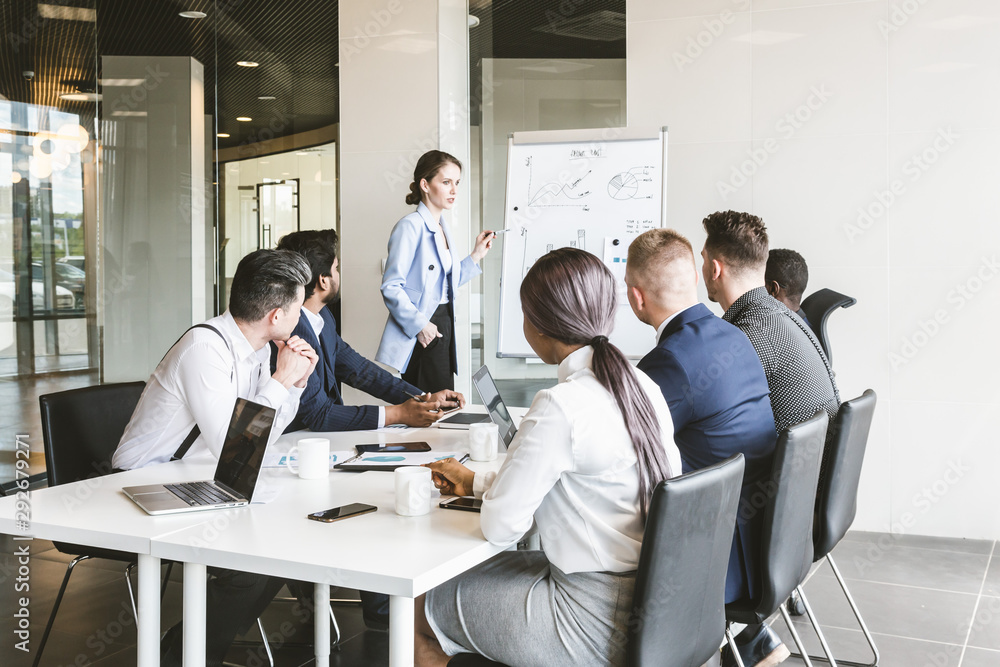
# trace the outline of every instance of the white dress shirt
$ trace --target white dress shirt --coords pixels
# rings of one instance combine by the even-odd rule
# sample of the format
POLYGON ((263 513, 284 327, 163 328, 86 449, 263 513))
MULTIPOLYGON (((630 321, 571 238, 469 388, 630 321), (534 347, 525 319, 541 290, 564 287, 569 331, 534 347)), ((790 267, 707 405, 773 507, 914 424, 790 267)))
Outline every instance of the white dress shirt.
MULTIPOLYGON (((475 474, 474 494, 482 498, 481 525, 484 536, 493 544, 511 544, 518 540, 536 523, 547 559, 566 573, 589 571, 628 572, 637 568, 643 532, 639 509, 637 462, 633 444, 614 398, 597 380, 591 368, 594 348, 586 345, 565 358, 558 367, 559 385, 538 392, 507 452, 506 459, 498 472, 475 474)), ((671 474, 681 474, 681 459, 673 438, 673 427, 669 409, 658 386, 646 374, 636 370, 641 385, 654 407, 671 474)))
MULTIPOLYGON (((323 344, 321 337, 321 333, 325 326, 325 322, 321 316, 315 313, 303 306, 301 312, 306 318, 314 332, 321 349, 323 344)), ((385 406, 378 406, 378 416, 377 427, 382 429, 385 425, 385 406)), ((317 348, 317 353, 323 360, 323 354, 322 350, 317 348)))
POLYGON ((169 351, 153 372, 112 459, 115 468, 132 469, 169 461, 197 422, 201 432, 189 451, 189 455, 208 450, 218 459, 228 429, 236 399, 241 397, 277 409, 269 441, 277 439, 296 414, 302 390, 294 387, 287 389, 269 374, 269 345, 255 351, 227 310, 223 315, 206 321, 226 337, 226 341, 210 330, 198 327, 190 330, 169 351))

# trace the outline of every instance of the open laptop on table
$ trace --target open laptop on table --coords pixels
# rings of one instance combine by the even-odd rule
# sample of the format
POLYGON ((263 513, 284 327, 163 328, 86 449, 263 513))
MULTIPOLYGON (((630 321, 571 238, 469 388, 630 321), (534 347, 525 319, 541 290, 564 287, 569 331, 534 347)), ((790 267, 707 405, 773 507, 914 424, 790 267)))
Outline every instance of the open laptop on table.
POLYGON ((240 398, 236 403, 216 470, 214 480, 124 487, 123 492, 150 515, 154 515, 243 506, 251 501, 258 478, 275 415, 275 409, 240 398))
POLYGON ((487 423, 491 421, 498 426, 501 444, 501 450, 505 452, 517 431, 512 418, 503 400, 487 367, 483 365, 472 377, 473 383, 480 398, 488 411, 487 415, 461 412, 443 419, 439 422, 440 428, 468 428, 471 423, 487 423))

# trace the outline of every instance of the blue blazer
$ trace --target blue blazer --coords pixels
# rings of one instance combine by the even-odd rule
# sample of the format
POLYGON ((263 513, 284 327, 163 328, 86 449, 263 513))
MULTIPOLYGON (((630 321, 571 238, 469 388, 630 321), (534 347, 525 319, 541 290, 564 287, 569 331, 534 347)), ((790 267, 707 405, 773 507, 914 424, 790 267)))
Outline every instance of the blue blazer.
POLYGON ((767 382, 760 360, 749 340, 741 330, 714 315, 701 303, 676 314, 663 332, 657 346, 637 365, 659 385, 670 409, 684 473, 705 467, 739 452, 744 454, 746 465, 737 522, 727 575, 726 602, 755 596, 759 588, 760 533, 764 512, 752 503, 767 492, 776 435, 767 382))
MULTIPOLYGON (((378 406, 344 406, 339 387, 340 381, 392 404, 402 403, 410 397, 405 393, 420 394, 419 390, 366 359, 350 347, 337 333, 335 320, 328 309, 324 308, 320 313, 325 325, 318 340, 305 314, 301 314, 293 333, 308 342, 317 352, 320 358, 301 397, 296 417, 284 432, 290 432, 307 428, 319 432, 375 429, 378 425, 378 406)), ((275 369, 277 350, 272 343, 271 369, 275 369)))
MULTIPOLYGON (((398 221, 391 233, 388 245, 388 257, 381 290, 389 314, 375 360, 402 371, 406 369, 416 343, 416 336, 427 324, 440 303, 446 279, 434 235, 438 225, 422 201, 416 211, 398 221)), ((453 299, 458 288, 480 273, 481 269, 469 255, 462 260, 456 250, 443 216, 441 222, 452 258, 452 270, 450 274, 450 294, 453 299)))

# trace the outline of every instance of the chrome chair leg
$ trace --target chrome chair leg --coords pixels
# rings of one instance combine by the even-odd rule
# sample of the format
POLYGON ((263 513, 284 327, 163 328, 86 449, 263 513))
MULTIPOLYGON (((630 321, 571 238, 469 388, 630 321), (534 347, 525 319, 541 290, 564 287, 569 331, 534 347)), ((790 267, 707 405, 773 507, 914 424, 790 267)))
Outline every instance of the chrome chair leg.
POLYGON ((802 659, 807 667, 813 667, 810 657, 805 649, 796 629, 795 628, 784 604, 780 604, 779 610, 783 619, 786 624, 793 639, 801 654, 802 659))
POLYGON ((731 628, 731 624, 727 623, 725 631, 725 637, 731 651, 737 663, 738 667, 746 667, 743 662, 741 657, 731 628))
POLYGON ((796 588, 806 614, 820 642, 823 651, 831 667, 838 667, 837 663, 822 631, 819 624, 816 620, 811 607, 801 585, 796 588))
POLYGON ((31 667, 38 667, 40 663, 42 654, 54 623, 55 618, 59 608, 71 575, 75 566, 80 562, 91 558, 92 556, 82 555, 76 557, 69 563, 61 585, 56 598, 33 662, 31 667))
POLYGON ((258 617, 257 622, 260 634, 262 638, 263 644, 268 660, 269 666, 274 667, 274 661, 273 656, 265 630, 260 617, 258 617))
POLYGON ((331 604, 329 607, 331 623, 335 632, 335 637, 333 641, 333 645, 338 645, 340 642, 341 635, 332 606, 331 604))
MULTIPOLYGON (((825 558, 833 571, 839 585, 844 593, 856 619, 873 655, 873 661, 869 663, 843 660, 836 664, 848 667, 879 667, 880 655, 873 638, 861 615, 860 611, 847 586, 846 582, 840 572, 831 554, 827 554, 825 558)), ((829 662, 820 656, 809 656, 820 661, 829 662)), ((801 657, 801 654, 792 653, 792 657, 801 657)))
POLYGON ((131 578, 131 573, 138 563, 134 561, 129 563, 125 570, 125 577, 133 612, 133 618, 138 620, 137 608, 137 604, 131 578))

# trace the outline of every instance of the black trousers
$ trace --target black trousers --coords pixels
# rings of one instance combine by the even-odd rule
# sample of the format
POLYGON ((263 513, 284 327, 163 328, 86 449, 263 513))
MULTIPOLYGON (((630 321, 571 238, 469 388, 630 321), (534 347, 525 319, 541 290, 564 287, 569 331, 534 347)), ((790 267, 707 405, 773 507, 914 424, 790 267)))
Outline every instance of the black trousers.
MULTIPOLYGON (((245 633, 256 621, 284 584, 285 580, 273 577, 218 568, 209 568, 209 579, 207 587, 206 667, 221 667, 224 658, 237 634, 245 633)), ((167 631, 161 642, 161 667, 182 667, 182 624, 178 623, 167 631)))
POLYGON ((454 390, 457 368, 457 360, 456 343, 454 337, 454 316, 451 302, 439 306, 429 320, 437 326, 441 337, 434 340, 425 348, 417 341, 407 368, 401 375, 402 379, 423 391, 432 393, 446 389, 454 390))

